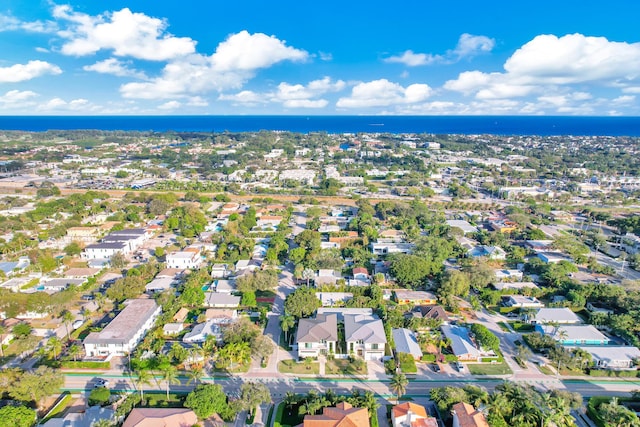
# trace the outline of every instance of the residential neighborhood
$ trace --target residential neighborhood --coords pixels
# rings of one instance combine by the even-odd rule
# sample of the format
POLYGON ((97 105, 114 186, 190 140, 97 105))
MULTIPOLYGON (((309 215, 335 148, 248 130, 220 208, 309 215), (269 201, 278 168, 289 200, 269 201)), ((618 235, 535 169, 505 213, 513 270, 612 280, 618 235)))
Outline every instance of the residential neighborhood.
MULTIPOLYGON (((606 402, 586 399, 603 392, 630 396, 640 357, 640 282, 638 188, 630 176, 617 180, 601 167, 552 178, 539 159, 551 145, 572 150, 579 141, 495 137, 491 144, 474 138, 437 136, 372 134, 296 135, 301 145, 293 146, 293 133, 128 136, 115 143, 111 134, 95 134, 88 150, 84 135, 49 133, 43 136, 48 158, 33 135, 4 134, 5 147, 21 147, 20 156, 8 161, 0 185, 2 190, 0 292, 3 396, 48 420, 43 425, 70 423, 139 426, 144 418, 160 425, 246 423, 310 426, 435 426, 538 425, 545 414, 567 415, 557 426, 584 425, 606 402), (510 413, 486 409, 515 390, 519 393, 510 413), (528 401, 536 404, 534 424, 519 421, 528 401), (578 183, 598 183, 599 191, 583 192, 578 183), (38 393, 30 392, 29 380, 43 383, 38 393), (215 411, 201 402, 217 401, 215 411)), ((598 153, 584 152, 594 163, 602 160, 598 153)), ((624 141, 613 139, 599 143, 617 147, 624 141)), ((622 415, 627 406, 604 409, 622 415)))

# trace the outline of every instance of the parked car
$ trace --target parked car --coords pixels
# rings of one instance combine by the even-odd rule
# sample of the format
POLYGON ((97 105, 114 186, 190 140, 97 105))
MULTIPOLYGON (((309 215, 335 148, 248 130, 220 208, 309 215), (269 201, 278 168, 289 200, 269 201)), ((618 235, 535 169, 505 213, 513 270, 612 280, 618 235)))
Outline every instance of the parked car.
POLYGON ((455 363, 455 365, 456 369, 460 372, 464 372, 465 366, 460 362, 459 361, 455 363))
POLYGON ((101 378, 97 378, 94 384, 94 388, 96 388, 105 387, 105 388, 109 387, 109 381, 105 379, 101 378))
POLYGON ((432 363, 432 370, 437 373, 441 372, 441 369, 438 363, 434 363, 433 365, 432 363))

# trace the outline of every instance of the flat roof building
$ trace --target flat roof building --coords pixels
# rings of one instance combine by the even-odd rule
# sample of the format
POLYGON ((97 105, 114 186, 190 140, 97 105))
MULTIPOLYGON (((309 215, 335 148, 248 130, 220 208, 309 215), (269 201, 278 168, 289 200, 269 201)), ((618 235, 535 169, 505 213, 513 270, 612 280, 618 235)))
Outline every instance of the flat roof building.
POLYGON ((134 350, 145 334, 153 325, 156 319, 161 312, 161 307, 157 305, 153 299, 132 299, 125 302, 126 307, 100 332, 92 332, 84 339, 83 343, 86 355, 90 357, 115 356, 122 356, 129 353, 134 350))

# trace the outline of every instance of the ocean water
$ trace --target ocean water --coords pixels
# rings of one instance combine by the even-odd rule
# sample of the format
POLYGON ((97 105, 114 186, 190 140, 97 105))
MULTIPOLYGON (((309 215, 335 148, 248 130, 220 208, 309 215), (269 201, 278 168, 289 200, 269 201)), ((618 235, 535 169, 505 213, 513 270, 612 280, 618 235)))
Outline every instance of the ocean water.
POLYGON ((44 131, 51 130, 95 130, 203 132, 241 132, 267 130, 288 131, 303 133, 317 132, 338 133, 376 132, 385 133, 478 134, 511 135, 538 135, 542 136, 559 135, 592 136, 640 136, 640 117, 497 116, 0 116, 0 130, 44 131))

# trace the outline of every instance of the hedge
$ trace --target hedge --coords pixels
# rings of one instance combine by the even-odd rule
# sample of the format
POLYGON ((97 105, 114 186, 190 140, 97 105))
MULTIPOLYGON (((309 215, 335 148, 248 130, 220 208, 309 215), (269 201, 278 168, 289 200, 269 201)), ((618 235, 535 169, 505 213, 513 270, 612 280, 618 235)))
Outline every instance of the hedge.
POLYGON ((60 367, 64 369, 110 369, 110 362, 85 361, 61 361, 60 367))
POLYGON ((421 360, 427 362, 435 362, 436 360, 436 355, 434 354, 428 353, 430 354, 423 354, 421 360))
POLYGON ((589 376, 598 377, 618 377, 633 378, 640 377, 640 371, 634 370, 625 370, 621 371, 609 370, 601 370, 591 369, 589 372, 589 376))

